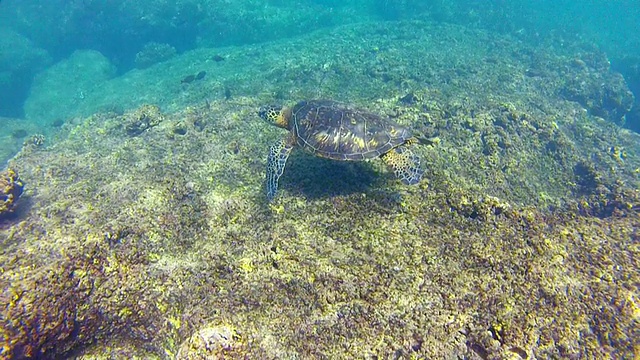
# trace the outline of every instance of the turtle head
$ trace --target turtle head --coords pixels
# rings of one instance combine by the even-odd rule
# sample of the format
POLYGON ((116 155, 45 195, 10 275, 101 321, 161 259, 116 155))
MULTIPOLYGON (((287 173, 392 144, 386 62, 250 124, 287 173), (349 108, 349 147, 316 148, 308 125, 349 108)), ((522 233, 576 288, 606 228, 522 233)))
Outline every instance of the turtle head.
POLYGON ((288 111, 281 106, 275 105, 268 105, 270 106, 261 107, 258 113, 260 117, 269 123, 282 128, 288 128, 289 121, 290 115, 290 111, 288 111))

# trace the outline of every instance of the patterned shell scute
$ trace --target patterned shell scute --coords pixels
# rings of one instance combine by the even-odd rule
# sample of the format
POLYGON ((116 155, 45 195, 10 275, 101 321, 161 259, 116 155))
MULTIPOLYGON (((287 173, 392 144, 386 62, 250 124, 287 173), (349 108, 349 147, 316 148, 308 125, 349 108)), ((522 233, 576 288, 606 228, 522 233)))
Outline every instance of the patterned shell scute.
POLYGON ((358 161, 375 158, 406 142, 412 136, 409 130, 376 114, 361 110, 352 108, 342 104, 326 100, 301 101, 292 108, 291 128, 299 146, 319 156, 337 160, 351 160, 358 161))

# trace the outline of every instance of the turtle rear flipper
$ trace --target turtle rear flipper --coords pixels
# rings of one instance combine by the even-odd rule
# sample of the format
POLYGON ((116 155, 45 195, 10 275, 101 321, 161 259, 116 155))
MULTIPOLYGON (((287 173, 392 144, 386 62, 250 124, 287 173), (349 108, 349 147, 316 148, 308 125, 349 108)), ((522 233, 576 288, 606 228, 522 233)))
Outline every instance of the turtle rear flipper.
POLYGON ((409 185, 417 184, 420 181, 424 171, 420 166, 420 158, 409 149, 403 146, 399 146, 384 154, 381 157, 386 164, 392 169, 396 177, 401 180, 404 184, 409 185))
POLYGON ((267 163, 266 180, 267 198, 270 203, 275 198, 278 187, 278 181, 284 171, 287 160, 293 147, 292 142, 288 139, 282 139, 270 147, 267 163))

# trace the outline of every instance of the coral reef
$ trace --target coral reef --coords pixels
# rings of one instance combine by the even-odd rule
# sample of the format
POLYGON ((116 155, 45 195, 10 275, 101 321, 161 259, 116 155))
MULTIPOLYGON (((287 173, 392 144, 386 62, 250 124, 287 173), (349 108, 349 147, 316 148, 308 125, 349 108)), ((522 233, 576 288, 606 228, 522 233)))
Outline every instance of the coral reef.
MULTIPOLYGON (((492 34, 460 27, 422 22, 399 22, 392 28, 384 24, 360 24, 345 28, 325 30, 303 37, 287 40, 288 51, 286 61, 282 57, 282 43, 272 43, 224 48, 225 61, 214 61, 221 49, 200 49, 183 53, 150 68, 130 72, 106 81, 91 91, 83 93, 84 98, 70 106, 66 101, 46 105, 50 112, 60 114, 59 118, 69 118, 77 114, 91 114, 115 107, 127 110, 149 103, 159 104, 165 112, 170 112, 208 100, 241 96, 255 96, 270 102, 274 100, 293 102, 308 98, 331 98, 347 102, 401 96, 410 93, 447 102, 445 94, 463 89, 476 95, 466 103, 452 104, 454 111, 464 111, 474 121, 472 113, 488 112, 489 105, 499 101, 509 102, 515 88, 519 88, 533 98, 527 104, 536 103, 543 107, 551 93, 562 94, 573 90, 576 110, 584 108, 596 115, 618 123, 633 99, 619 75, 610 72, 607 58, 597 49, 559 55, 545 46, 538 47, 517 42, 492 34), (194 76, 189 87, 180 82, 188 73, 194 76), (195 81, 196 74, 204 71, 207 75, 200 81, 195 81), (344 38, 343 42, 327 41, 336 37, 344 38), (367 39, 357 43, 358 36, 367 39)), ((543 118, 542 123, 551 122, 552 115, 535 106, 530 106, 532 118, 543 118)), ((64 93, 69 90, 51 87, 47 90, 52 93, 64 93)), ((421 111, 427 114, 438 109, 421 111)), ((569 119, 558 119, 561 124, 569 119)))
POLYGON ((180 360, 213 359, 223 359, 227 358, 236 359, 245 358, 248 352, 247 345, 242 343, 240 335, 232 328, 228 326, 211 326, 199 330, 180 345, 179 351, 175 359, 180 360))
MULTIPOLYGON (((22 153, 16 161, 38 189, 29 223, 3 233, 2 276, 5 329, 3 357, 55 357, 87 346, 86 358, 146 353, 146 357, 191 359, 207 357, 256 358, 392 356, 441 357, 631 357, 637 295, 629 287, 637 278, 638 193, 621 182, 609 190, 608 177, 597 165, 577 171, 584 196, 551 212, 516 204, 522 200, 516 192, 501 200, 454 176, 435 163, 425 185, 407 188, 381 180, 363 187, 352 187, 341 177, 352 170, 317 164, 315 158, 300 156, 291 164, 300 176, 287 184, 286 196, 270 209, 265 203, 261 177, 268 140, 255 141, 267 128, 245 123, 259 103, 246 102, 246 108, 220 101, 168 115, 158 125, 124 142, 121 116, 92 116, 52 152, 22 153), (186 130, 184 136, 172 136, 177 125, 186 130), (59 192, 60 185, 84 191, 59 192), (101 344, 121 338, 119 347, 101 344), (332 182, 343 191, 332 195, 332 182), (296 184, 306 177, 310 183, 296 184), (37 246, 37 254, 27 255, 37 246)), ((441 136, 449 141, 466 135, 441 130, 441 136)), ((460 164, 478 160, 461 153, 460 164)), ((441 151, 442 142, 426 152, 441 151)), ((493 178, 501 169, 488 168, 493 178)), ((523 130, 513 126, 507 133, 523 130)))
POLYGON ((610 74, 601 70, 594 72, 588 68, 587 64, 581 60, 576 60, 574 64, 578 68, 588 73, 583 75, 578 75, 568 81, 561 90, 562 96, 569 100, 578 102, 595 115, 616 123, 623 124, 625 115, 630 111, 634 103, 634 96, 628 88, 624 79, 620 74, 616 73, 610 74))
POLYGON ((11 169, 0 172, 0 217, 12 212, 15 208, 19 199, 23 192, 24 184, 20 179, 17 173, 11 169))

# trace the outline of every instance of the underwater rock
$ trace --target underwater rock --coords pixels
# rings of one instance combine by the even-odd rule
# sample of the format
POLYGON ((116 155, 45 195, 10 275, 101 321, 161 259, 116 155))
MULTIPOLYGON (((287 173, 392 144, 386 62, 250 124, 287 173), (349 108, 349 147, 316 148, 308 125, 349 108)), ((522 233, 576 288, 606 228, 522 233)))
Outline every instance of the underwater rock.
POLYGON ((143 47, 135 56, 135 61, 136 67, 141 69, 146 68, 157 63, 165 61, 171 58, 176 55, 176 49, 172 46, 165 43, 149 42, 143 46, 143 47))
POLYGON ((5 116, 20 116, 22 104, 29 94, 30 79, 36 74, 52 63, 51 57, 47 51, 38 47, 30 40, 26 37, 18 33, 5 28, 0 30, 0 65, 0 92, 2 95, 0 98, 0 108, 5 116))
POLYGON ((587 67, 581 66, 578 70, 579 74, 570 80, 560 89, 560 93, 565 99, 578 102, 593 114, 615 123, 622 123, 625 115, 631 110, 634 102, 634 96, 627 86, 623 77, 618 73, 601 73, 588 71, 587 67))
POLYGON ((92 346, 78 354, 74 354, 74 360, 96 360, 119 359, 136 359, 159 360, 166 358, 153 353, 133 344, 118 339, 106 344, 98 343, 92 346))
POLYGON ((187 128, 184 123, 180 122, 176 124, 175 124, 173 128, 172 132, 174 135, 178 135, 182 136, 186 135, 188 131, 187 128))
POLYGON ((247 352, 240 336, 235 329, 229 326, 214 326, 200 329, 181 344, 176 360, 211 359, 238 358, 243 358, 243 354, 247 352))
POLYGON ((125 129, 126 133, 130 136, 136 136, 156 125, 163 121, 164 117, 157 106, 148 104, 142 106, 129 114, 125 115, 126 122, 125 129))
POLYGON ((419 101, 420 99, 415 93, 411 92, 408 93, 400 98, 399 101, 401 103, 407 105, 412 105, 419 101))
POLYGON ((23 192, 24 184, 20 179, 17 173, 12 168, 0 173, 0 217, 14 211, 17 202, 23 192))
POLYGON ((51 124, 59 119, 66 119, 78 115, 90 115, 91 111, 83 112, 79 110, 80 106, 94 90, 98 90, 105 81, 113 77, 116 71, 114 66, 100 52, 92 50, 80 50, 74 52, 70 57, 55 64, 36 76, 29 96, 25 102, 24 108, 25 116, 28 120, 32 120, 45 125, 51 124))

